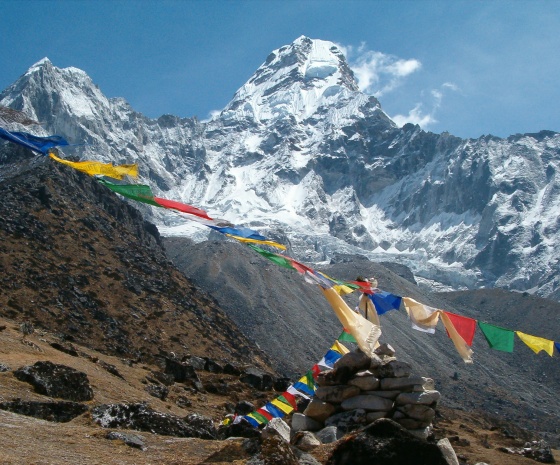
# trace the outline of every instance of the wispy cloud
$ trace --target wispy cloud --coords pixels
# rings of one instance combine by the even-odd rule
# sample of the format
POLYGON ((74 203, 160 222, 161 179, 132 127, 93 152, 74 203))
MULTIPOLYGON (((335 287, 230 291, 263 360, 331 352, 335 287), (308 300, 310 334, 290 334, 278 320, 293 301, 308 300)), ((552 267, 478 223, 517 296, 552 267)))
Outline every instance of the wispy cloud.
MULTIPOLYGON (((407 123, 417 124, 424 129, 438 122, 435 116, 442 103, 444 96, 447 91, 459 91, 459 88, 453 83, 446 82, 437 89, 433 89, 428 92, 427 104, 419 102, 409 111, 407 115, 398 114, 391 117, 396 124, 401 127, 407 123), (428 107, 428 112, 425 111, 425 107, 428 107)), ((426 93, 422 91, 421 96, 425 95, 426 93)))
POLYGON ((382 53, 378 51, 368 50, 364 42, 357 48, 351 46, 339 45, 356 77, 359 86, 362 91, 379 97, 393 90, 402 84, 403 80, 408 76, 420 69, 422 65, 420 61, 415 59, 403 59, 396 56, 382 53))

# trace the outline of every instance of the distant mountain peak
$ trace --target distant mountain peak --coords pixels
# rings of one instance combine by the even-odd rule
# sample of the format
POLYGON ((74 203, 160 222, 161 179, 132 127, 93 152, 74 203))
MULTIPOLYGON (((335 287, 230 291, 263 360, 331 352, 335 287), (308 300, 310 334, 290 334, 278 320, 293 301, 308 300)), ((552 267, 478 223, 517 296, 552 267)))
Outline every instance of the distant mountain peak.
POLYGON ((247 82, 239 89, 230 103, 223 111, 221 116, 254 119, 258 121, 278 119, 290 115, 295 116, 296 120, 306 119, 330 98, 344 98, 355 93, 359 93, 359 88, 352 71, 339 47, 332 42, 300 36, 293 42, 273 51, 247 82))

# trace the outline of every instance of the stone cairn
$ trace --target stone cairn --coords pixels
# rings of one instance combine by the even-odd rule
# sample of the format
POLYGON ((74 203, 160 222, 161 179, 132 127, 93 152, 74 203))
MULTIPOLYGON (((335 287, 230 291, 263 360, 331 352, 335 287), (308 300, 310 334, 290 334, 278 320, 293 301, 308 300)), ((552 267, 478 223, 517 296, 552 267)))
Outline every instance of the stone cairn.
POLYGON ((389 344, 383 344, 377 348, 372 358, 359 350, 347 353, 334 364, 334 368, 320 373, 317 378, 318 387, 312 400, 302 414, 296 414, 292 420, 292 430, 318 431, 326 427, 336 427, 338 436, 356 430, 381 418, 390 418, 417 436, 425 438, 430 434, 436 406, 441 394, 434 389, 434 381, 429 378, 413 376, 410 365, 399 361, 394 357, 395 351, 389 344))

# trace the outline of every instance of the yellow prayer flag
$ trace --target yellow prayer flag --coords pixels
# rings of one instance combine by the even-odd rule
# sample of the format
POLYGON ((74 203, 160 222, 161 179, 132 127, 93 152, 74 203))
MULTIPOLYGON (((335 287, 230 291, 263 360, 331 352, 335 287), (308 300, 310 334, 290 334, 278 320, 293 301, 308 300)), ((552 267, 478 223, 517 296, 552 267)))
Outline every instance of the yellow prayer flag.
POLYGON ((537 354, 543 350, 547 353, 552 357, 554 349, 554 341, 549 340, 542 338, 526 334, 516 330, 516 333, 521 340, 532 350, 537 354))
POLYGON ((253 243, 262 244, 274 247, 282 250, 286 250, 286 246, 283 245, 273 241, 266 240, 262 240, 247 238, 242 237, 229 234, 226 234, 226 236, 230 237, 244 243, 253 243))
POLYGON ((49 153, 50 158, 58 162, 66 165, 91 176, 96 175, 100 175, 122 180, 125 176, 138 177, 138 164, 126 165, 114 165, 111 163, 102 163, 94 161, 70 162, 72 161, 65 160, 58 157, 52 153, 49 153))
POLYGON ((351 293, 355 290, 345 285, 335 285, 333 287, 338 294, 341 295, 346 295, 351 293))
POLYGON ((291 413, 294 409, 290 406, 282 402, 277 399, 273 399, 271 402, 273 405, 282 411, 287 414, 291 413))
POLYGON ((331 349, 332 350, 339 353, 343 355, 349 352, 349 349, 342 344, 338 341, 335 341, 331 349))

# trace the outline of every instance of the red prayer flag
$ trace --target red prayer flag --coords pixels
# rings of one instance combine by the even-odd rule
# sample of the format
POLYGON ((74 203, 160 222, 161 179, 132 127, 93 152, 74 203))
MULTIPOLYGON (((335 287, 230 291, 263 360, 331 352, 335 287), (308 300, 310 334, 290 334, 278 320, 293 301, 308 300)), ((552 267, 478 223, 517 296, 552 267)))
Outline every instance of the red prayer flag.
POLYGON ((282 393, 282 395, 290 404, 294 409, 297 409, 297 402, 295 396, 287 391, 286 391, 282 393))
POLYGON ((476 320, 466 317, 445 311, 443 312, 448 316, 455 328, 459 334, 465 341, 470 347, 472 344, 476 328, 476 320))
POLYGON ((299 273, 304 274, 305 274, 307 270, 308 272, 313 273, 313 270, 305 265, 289 257, 284 257, 289 260, 293 268, 295 268, 299 273))
POLYGON ((315 364, 311 369, 313 378, 316 379, 319 374, 321 371, 318 365, 319 364, 315 364))
POLYGON ((205 211, 192 206, 181 203, 176 201, 164 199, 158 197, 154 197, 154 200, 160 205, 166 208, 174 209, 179 211, 201 217, 210 220, 212 220, 205 211))
POLYGON ((259 408, 259 409, 255 411, 265 417, 269 421, 274 418, 270 413, 262 408, 259 408))

